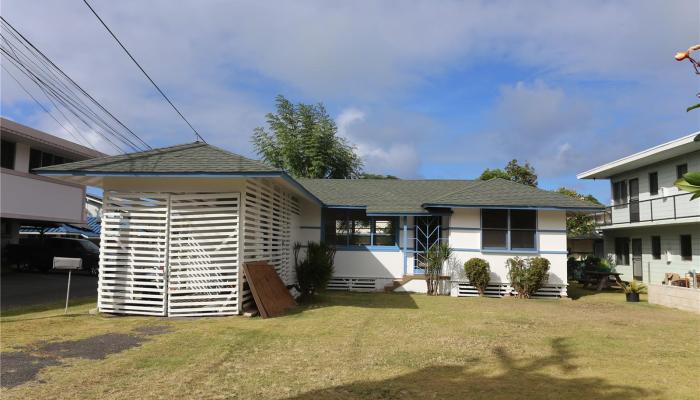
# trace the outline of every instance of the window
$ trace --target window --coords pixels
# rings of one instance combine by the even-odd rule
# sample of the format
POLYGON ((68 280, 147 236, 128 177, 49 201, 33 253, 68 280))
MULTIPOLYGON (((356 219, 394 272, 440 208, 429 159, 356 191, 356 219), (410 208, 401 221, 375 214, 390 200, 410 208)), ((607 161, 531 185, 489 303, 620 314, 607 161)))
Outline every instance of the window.
POLYGON ((30 158, 29 167, 30 171, 37 168, 60 164, 65 163, 74 162, 72 160, 46 152, 40 150, 34 149, 30 149, 30 158))
POLYGON ((329 209, 324 211, 325 229, 325 242, 339 246, 393 246, 397 245, 397 232, 398 222, 396 217, 368 217, 363 210, 351 210, 329 209))
POLYGON ((1 150, 0 160, 2 168, 14 169, 16 149, 16 144, 13 142, 2 140, 0 144, 1 150))
POLYGON ((487 249, 530 250, 536 250, 536 240, 537 212, 533 210, 504 210, 482 209, 482 248, 487 249))
POLYGON ((613 199, 615 204, 619 206, 627 203, 627 184, 625 180, 613 183, 613 199))
POLYGON ((691 235, 681 235, 680 239, 681 255, 681 259, 684 261, 692 261, 692 240, 691 235))
POLYGON ((677 179, 684 177, 682 176, 688 172, 688 168, 687 164, 676 165, 676 171, 677 179))
POLYGON ((652 257, 655 261, 661 259, 661 243, 660 236, 652 236, 651 239, 651 247, 652 257))
POLYGON ((615 238, 615 247, 616 265, 629 265, 629 257, 630 249, 629 238, 615 238))
POLYGON ((650 195, 657 195, 658 193, 658 173, 656 172, 651 172, 653 173, 649 173, 649 189, 650 195))

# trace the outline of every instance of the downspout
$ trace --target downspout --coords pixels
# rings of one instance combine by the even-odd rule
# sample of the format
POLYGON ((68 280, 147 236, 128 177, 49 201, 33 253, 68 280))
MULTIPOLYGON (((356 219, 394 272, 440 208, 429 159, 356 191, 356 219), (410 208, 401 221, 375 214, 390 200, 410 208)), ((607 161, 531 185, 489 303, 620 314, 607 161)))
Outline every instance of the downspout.
POLYGON ((408 241, 407 216, 403 216, 403 271, 404 277, 407 273, 407 251, 408 241))

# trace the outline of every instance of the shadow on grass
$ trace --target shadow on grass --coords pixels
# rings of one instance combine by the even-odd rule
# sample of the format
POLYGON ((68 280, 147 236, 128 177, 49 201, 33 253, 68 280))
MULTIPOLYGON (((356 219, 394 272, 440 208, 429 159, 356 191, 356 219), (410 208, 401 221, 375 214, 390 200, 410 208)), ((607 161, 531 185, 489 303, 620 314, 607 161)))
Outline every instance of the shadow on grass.
POLYGON ((575 357, 563 338, 551 340, 553 355, 535 358, 515 359, 502 348, 496 348, 494 352, 502 368, 501 373, 486 373, 470 366, 456 365, 438 365, 429 367, 404 375, 380 381, 364 381, 312 391, 290 398, 299 400, 328 398, 339 399, 355 399, 433 398, 444 399, 504 398, 583 398, 613 400, 638 399, 653 396, 656 392, 629 385, 614 384, 601 377, 568 377, 574 374, 577 368, 571 361, 575 357), (551 373, 552 369, 557 369, 561 372, 555 376, 551 373))
MULTIPOLYGON (((20 316, 24 314, 35 313, 53 310, 55 310, 57 314, 56 316, 62 316, 83 315, 81 314, 63 314, 63 310, 65 306, 65 302, 54 302, 43 304, 39 304, 27 306, 19 306, 10 308, 6 310, 2 310, 0 313, 1 318, 20 316)), ((80 306, 88 304, 96 304, 96 297, 92 296, 93 297, 86 297, 74 299, 70 299, 69 304, 69 308, 71 307, 80 306)), ((44 319, 48 317, 40 317, 44 319)))
POLYGON ((574 300, 580 299, 584 297, 607 294, 619 294, 623 297, 623 293, 620 288, 616 287, 605 289, 603 291, 599 291, 594 287, 584 288, 582 284, 570 282, 567 291, 568 297, 574 300))
POLYGON ((336 291, 325 291, 316 295, 312 302, 304 303, 294 309, 290 314, 300 313, 312 309, 316 309, 328 307, 352 307, 369 308, 392 309, 417 309, 418 307, 411 294, 405 293, 387 293, 379 294, 375 292, 366 293, 362 292, 336 291))

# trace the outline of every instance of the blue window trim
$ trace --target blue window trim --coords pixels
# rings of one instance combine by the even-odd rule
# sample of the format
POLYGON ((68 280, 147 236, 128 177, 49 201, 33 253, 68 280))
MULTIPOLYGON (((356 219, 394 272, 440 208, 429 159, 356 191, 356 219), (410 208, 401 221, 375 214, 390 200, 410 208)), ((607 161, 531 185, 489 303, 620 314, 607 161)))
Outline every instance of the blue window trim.
POLYGON ((351 251, 358 251, 379 252, 401 252, 401 248, 397 245, 391 246, 375 246, 358 245, 354 246, 337 246, 336 249, 338 252, 351 251))
MULTIPOLYGON (((351 233, 347 235, 346 245, 336 245, 337 251, 351 251, 355 250, 364 251, 400 251, 401 249, 399 245, 400 237, 399 229, 400 219, 399 217, 391 218, 396 222, 394 225, 394 245, 375 245, 374 243, 376 232, 376 219, 384 219, 389 216, 384 216, 385 218, 367 215, 367 213, 364 214, 370 222, 370 245, 349 245, 351 233)), ((352 207, 323 207, 321 215, 321 241, 325 241, 326 212, 333 209, 350 210, 358 210, 358 208, 352 207)), ((349 224, 350 218, 346 212, 345 217, 346 223, 349 224)))
MULTIPOLYGON (((500 208, 490 208, 482 208, 480 214, 481 246, 481 250, 485 252, 497 252, 520 253, 539 253, 539 237, 538 233, 540 232, 539 227, 539 211, 535 209, 535 220, 535 229, 534 248, 512 248, 511 239, 511 209, 507 209, 507 217, 506 240, 506 247, 483 247, 483 234, 484 230, 483 225, 483 214, 484 210, 495 209, 500 210, 500 208)), ((517 210, 523 210, 521 209, 516 209, 517 210)))

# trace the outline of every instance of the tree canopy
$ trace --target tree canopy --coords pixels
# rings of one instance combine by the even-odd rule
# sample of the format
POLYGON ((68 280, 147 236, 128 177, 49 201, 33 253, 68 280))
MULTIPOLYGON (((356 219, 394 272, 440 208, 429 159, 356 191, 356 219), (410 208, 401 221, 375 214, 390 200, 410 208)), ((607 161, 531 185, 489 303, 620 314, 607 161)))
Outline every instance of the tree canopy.
POLYGON ((252 141, 258 154, 267 162, 276 167, 284 169, 294 177, 311 178, 356 178, 361 174, 362 161, 355 151, 354 147, 341 137, 337 136, 337 126, 321 103, 314 105, 300 103, 294 104, 279 94, 276 99, 276 112, 267 114, 268 128, 259 127, 254 130, 252 141))
MULTIPOLYGON (((592 216, 584 214, 575 214, 567 216, 567 235, 572 236, 584 236, 589 234, 595 232, 595 224, 592 216)), ((595 197, 589 194, 585 195, 579 193, 572 189, 561 187, 555 191, 580 200, 588 201, 595 204, 602 205, 595 197)))
POLYGON ((505 169, 495 168, 497 169, 485 169, 478 179, 483 180, 488 180, 494 178, 500 178, 524 184, 535 187, 537 187, 537 181, 538 177, 533 166, 526 162, 523 165, 519 164, 517 159, 513 159, 506 165, 505 169))
POLYGON ((393 175, 387 175, 368 173, 364 173, 364 172, 360 174, 359 178, 364 179, 390 179, 395 180, 399 179, 399 178, 393 175))

